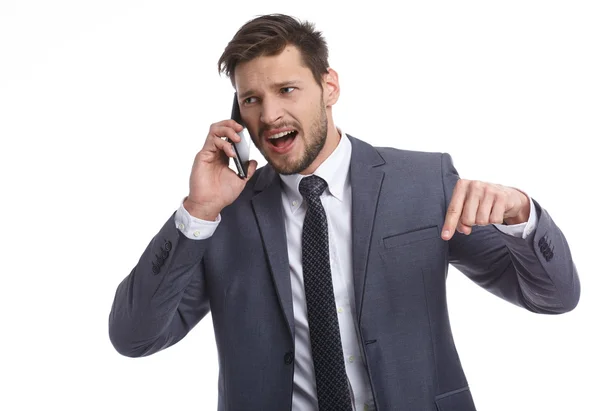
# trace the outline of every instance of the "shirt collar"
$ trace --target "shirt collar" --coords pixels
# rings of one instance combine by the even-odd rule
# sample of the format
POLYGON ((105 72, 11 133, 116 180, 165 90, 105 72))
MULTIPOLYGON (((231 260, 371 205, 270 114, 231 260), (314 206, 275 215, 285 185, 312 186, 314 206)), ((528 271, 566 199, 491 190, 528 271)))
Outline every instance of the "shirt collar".
MULTIPOLYGON (((343 193, 346 186, 349 183, 348 178, 352 147, 352 145, 346 134, 344 134, 338 127, 337 130, 341 137, 337 146, 328 158, 315 170, 314 174, 324 179, 327 182, 329 193, 339 201, 343 201, 343 193)), ((292 212, 294 212, 299 208, 303 201, 302 196, 299 191, 299 186, 301 179, 308 176, 297 174, 291 175, 280 175, 283 185, 283 189, 288 199, 292 212)))

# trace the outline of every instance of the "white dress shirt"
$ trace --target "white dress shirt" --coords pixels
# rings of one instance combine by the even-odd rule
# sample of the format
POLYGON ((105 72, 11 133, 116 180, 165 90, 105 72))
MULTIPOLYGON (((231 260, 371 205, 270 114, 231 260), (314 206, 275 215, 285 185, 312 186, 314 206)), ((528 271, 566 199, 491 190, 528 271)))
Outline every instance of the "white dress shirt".
MULTIPOLYGON (((319 167, 314 173, 325 180, 328 185, 321 198, 328 222, 330 261, 334 294, 337 308, 341 339, 347 375, 351 386, 351 394, 355 411, 374 410, 374 402, 357 330, 352 269, 352 257, 351 206, 352 190, 349 179, 349 173, 352 145, 347 136, 338 129, 342 138, 335 150, 319 167)), ((279 175, 283 183, 282 197, 292 289, 295 332, 295 357, 292 411, 318 411, 315 379, 308 328, 308 320, 302 271, 301 244, 303 223, 307 207, 299 191, 300 180, 306 176, 296 175, 279 175)), ((190 239, 207 239, 213 234, 220 221, 220 214, 214 222, 196 219, 187 212, 182 203, 176 213, 175 219, 178 229, 190 239)), ((537 215, 530 197, 531 209, 529 222, 510 226, 495 225, 502 231, 508 234, 525 238, 534 230, 537 223, 537 215)))

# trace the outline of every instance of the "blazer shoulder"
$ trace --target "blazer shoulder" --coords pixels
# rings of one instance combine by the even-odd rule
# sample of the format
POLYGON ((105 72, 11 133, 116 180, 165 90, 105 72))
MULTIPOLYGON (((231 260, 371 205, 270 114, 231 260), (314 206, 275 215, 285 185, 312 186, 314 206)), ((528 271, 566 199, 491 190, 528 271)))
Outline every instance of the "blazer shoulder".
POLYGON ((407 150, 389 146, 374 146, 352 135, 348 135, 353 145, 353 149, 361 152, 360 157, 372 159, 379 158, 378 165, 394 170, 411 171, 439 171, 447 169, 448 167, 452 168, 452 159, 449 153, 434 151, 407 150))
POLYGON ((398 148, 383 146, 374 147, 388 165, 394 168, 400 167, 423 168, 431 170, 437 169, 439 170, 444 159, 444 157, 449 157, 448 153, 400 149, 398 148))

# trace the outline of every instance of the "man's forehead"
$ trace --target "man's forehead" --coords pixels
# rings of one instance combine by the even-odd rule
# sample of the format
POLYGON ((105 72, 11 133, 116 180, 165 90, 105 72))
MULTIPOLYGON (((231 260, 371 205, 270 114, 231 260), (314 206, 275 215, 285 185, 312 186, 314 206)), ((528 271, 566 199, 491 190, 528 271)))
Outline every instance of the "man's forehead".
POLYGON ((263 81, 280 82, 286 80, 284 77, 288 77, 292 75, 299 77, 305 76, 307 71, 310 76, 310 69, 305 65, 297 48, 288 45, 282 52, 276 55, 268 56, 260 56, 248 61, 239 63, 234 71, 234 78, 237 85, 246 82, 263 81))

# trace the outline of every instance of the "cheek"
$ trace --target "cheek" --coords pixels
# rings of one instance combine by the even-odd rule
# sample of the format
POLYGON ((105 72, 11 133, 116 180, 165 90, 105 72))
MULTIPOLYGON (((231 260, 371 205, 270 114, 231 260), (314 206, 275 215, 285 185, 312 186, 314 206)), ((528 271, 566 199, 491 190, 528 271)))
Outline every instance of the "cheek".
POLYGON ((308 107, 301 112, 297 112, 295 119, 302 131, 306 132, 310 130, 312 124, 314 123, 316 112, 313 107, 308 107))
POLYGON ((257 137, 258 134, 255 132, 251 133, 250 132, 251 139, 255 146, 259 147, 261 144, 262 143, 257 137))

